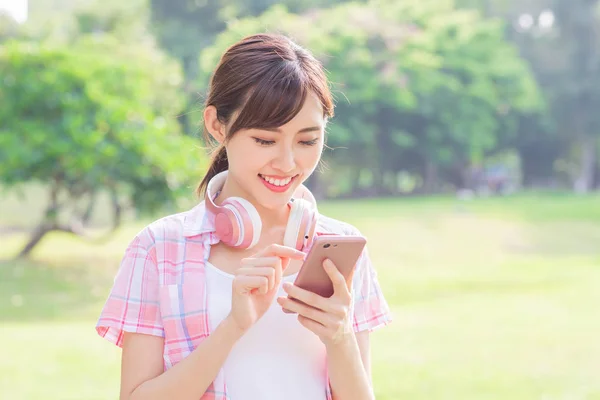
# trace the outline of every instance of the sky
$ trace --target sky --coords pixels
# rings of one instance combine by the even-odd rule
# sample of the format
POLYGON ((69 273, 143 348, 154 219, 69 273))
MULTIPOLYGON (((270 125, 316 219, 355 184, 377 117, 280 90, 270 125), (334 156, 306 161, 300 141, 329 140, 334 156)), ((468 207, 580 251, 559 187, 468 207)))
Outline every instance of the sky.
POLYGON ((28 0, 0 0, 0 12, 6 12, 14 18, 17 22, 22 23, 27 20, 28 12, 28 0))

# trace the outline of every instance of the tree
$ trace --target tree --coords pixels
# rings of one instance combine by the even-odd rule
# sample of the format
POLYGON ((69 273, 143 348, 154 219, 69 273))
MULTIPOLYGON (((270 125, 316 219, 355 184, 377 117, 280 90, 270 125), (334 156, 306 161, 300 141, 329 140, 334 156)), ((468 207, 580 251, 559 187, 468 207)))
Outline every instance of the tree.
POLYGON ((372 189, 376 195, 395 191, 397 174, 403 171, 423 177, 425 190, 434 190, 439 167, 463 169, 496 148, 502 136, 516 134, 514 111, 533 111, 542 106, 537 88, 530 71, 513 46, 504 39, 502 22, 485 19, 476 11, 455 9, 452 1, 410 0, 399 2, 388 0, 374 0, 365 4, 349 3, 300 15, 289 14, 284 7, 273 7, 257 18, 246 18, 231 24, 227 31, 217 37, 215 45, 203 51, 200 66, 205 81, 225 47, 244 36, 258 31, 275 31, 285 33, 312 51, 322 61, 328 72, 337 98, 336 118, 329 130, 329 146, 345 148, 343 156, 328 155, 336 166, 336 182, 344 170, 357 182, 366 168, 372 171, 372 189))
POLYGON ((102 192, 111 193, 114 211, 113 231, 120 225, 121 210, 129 204, 142 214, 151 212, 166 204, 175 201, 181 190, 187 190, 197 165, 205 159, 197 155, 194 141, 181 135, 174 117, 181 104, 180 86, 182 81, 180 69, 161 53, 145 47, 125 47, 105 35, 101 39, 83 38, 75 45, 67 47, 15 41, 6 42, 0 49, 0 128, 0 183, 12 188, 26 182, 37 181, 49 186, 49 197, 45 215, 18 256, 26 256, 46 234, 52 231, 64 231, 92 238, 87 226, 97 195, 102 192), (67 221, 58 217, 68 209, 72 217, 67 221))
POLYGON ((193 1, 149 0, 150 20, 149 28, 152 32, 163 49, 181 62, 183 66, 185 83, 184 87, 188 97, 185 109, 181 114, 180 119, 185 131, 189 136, 197 133, 196 125, 191 119, 191 112, 197 111, 199 100, 198 94, 203 89, 203 85, 198 86, 198 57, 203 50, 213 44, 217 35, 227 29, 228 24, 232 23, 241 18, 258 16, 270 7, 276 4, 287 6, 294 12, 301 12, 318 7, 325 7, 345 0, 215 0, 193 1))
POLYGON ((505 0, 458 0, 462 6, 488 9, 488 14, 502 17, 507 23, 507 37, 519 47, 522 55, 530 64, 547 100, 549 113, 541 119, 524 117, 524 130, 514 144, 519 151, 523 160, 525 180, 530 181, 553 178, 556 173, 566 172, 575 190, 585 192, 590 190, 598 179, 593 173, 600 168, 598 154, 600 143, 600 121, 596 111, 600 105, 600 32, 599 28, 600 4, 597 0, 529 0, 525 1, 505 0))
POLYGON ((577 192, 587 192, 593 188, 600 134, 600 116, 597 110, 600 106, 600 37, 598 0, 585 0, 575 1, 553 0, 553 7, 556 11, 557 19, 557 26, 561 33, 557 38, 557 43, 566 49, 566 61, 561 75, 557 77, 561 96, 556 99, 556 104, 561 111, 560 127, 571 136, 578 150, 578 156, 579 170, 573 186, 577 192))

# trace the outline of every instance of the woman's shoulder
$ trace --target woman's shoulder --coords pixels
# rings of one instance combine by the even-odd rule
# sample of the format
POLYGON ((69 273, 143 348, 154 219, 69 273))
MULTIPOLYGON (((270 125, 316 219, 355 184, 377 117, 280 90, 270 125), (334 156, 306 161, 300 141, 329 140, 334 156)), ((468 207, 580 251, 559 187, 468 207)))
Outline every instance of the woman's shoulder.
POLYGON ((186 237, 191 235, 190 231, 194 228, 200 226, 202 222, 204 213, 203 202, 190 209, 162 216, 152 221, 146 225, 135 235, 134 240, 150 248, 158 243, 165 242, 169 242, 173 243, 180 242, 184 242, 186 237))
POLYGON ((334 218, 321 214, 318 215, 316 231, 319 234, 325 234, 348 235, 359 235, 361 234, 358 228, 351 224, 347 222, 334 218))

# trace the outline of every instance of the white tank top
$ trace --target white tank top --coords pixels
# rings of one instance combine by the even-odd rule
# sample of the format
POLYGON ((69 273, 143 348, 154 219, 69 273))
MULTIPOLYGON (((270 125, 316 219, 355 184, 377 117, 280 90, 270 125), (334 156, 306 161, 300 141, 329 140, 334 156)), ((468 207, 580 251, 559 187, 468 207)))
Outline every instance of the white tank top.
MULTIPOLYGON (((275 298, 270 308, 263 316, 233 347, 224 365, 224 369, 228 392, 232 400, 322 400, 326 398, 325 370, 326 366, 326 350, 319 338, 297 321, 297 315, 284 313, 275 298)), ((208 296, 208 308, 212 330, 229 314, 231 307, 232 283, 234 276, 219 269, 210 263, 206 263, 206 273, 208 296)), ((296 274, 283 277, 283 281, 294 281, 296 274)), ((278 296, 287 295, 280 286, 278 296)))

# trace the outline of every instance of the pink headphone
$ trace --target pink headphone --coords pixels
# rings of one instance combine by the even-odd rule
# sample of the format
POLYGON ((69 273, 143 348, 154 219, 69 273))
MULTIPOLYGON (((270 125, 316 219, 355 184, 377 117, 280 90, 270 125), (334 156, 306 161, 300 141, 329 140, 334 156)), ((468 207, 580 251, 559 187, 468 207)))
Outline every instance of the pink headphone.
MULTIPOLYGON (((215 215, 216 234, 223 243, 235 248, 248 249, 256 245, 260 237, 262 224, 259 214, 253 205, 248 201, 239 197, 231 197, 224 200, 220 206, 213 203, 217 192, 215 188, 220 191, 225 181, 228 171, 224 171, 214 176, 208 183, 205 196, 207 209, 215 215)), ((295 193, 301 196, 292 198, 289 204, 291 208, 289 217, 284 236, 284 245, 300 250, 310 247, 317 222, 318 213, 316 207, 316 202, 310 191, 302 184, 295 193)))

